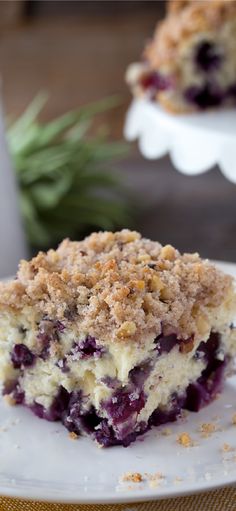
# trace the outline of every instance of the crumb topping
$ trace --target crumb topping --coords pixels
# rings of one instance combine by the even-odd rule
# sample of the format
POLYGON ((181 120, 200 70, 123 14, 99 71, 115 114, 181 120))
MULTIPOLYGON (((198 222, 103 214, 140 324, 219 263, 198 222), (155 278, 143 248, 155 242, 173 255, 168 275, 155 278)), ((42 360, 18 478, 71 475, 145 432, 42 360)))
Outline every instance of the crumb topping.
POLYGON ((147 47, 145 52, 145 56, 151 64, 154 69, 167 64, 175 63, 180 46, 191 37, 195 34, 206 31, 217 30, 226 22, 232 20, 236 15, 236 2, 233 0, 212 0, 208 1, 184 0, 173 0, 170 4, 167 16, 164 21, 158 24, 153 40, 147 47))
MULTIPOLYGON (((116 233, 108 232, 93 233, 83 241, 75 242, 65 239, 56 250, 50 250, 46 253, 41 252, 30 261, 21 261, 16 280, 0 284, 0 310, 10 309, 21 312, 25 308, 29 308, 39 315, 78 323, 81 332, 89 334, 105 342, 128 342, 132 341, 141 342, 146 338, 154 338, 162 332, 175 331, 183 339, 188 339, 191 335, 202 336, 209 332, 210 328, 208 316, 216 308, 226 301, 228 309, 236 304, 233 289, 232 278, 223 274, 206 260, 202 260, 198 254, 181 254, 170 245, 162 246, 158 243, 141 237, 139 233, 125 230, 116 233)), ((183 348, 184 353, 190 351, 193 347, 192 338, 183 348)))

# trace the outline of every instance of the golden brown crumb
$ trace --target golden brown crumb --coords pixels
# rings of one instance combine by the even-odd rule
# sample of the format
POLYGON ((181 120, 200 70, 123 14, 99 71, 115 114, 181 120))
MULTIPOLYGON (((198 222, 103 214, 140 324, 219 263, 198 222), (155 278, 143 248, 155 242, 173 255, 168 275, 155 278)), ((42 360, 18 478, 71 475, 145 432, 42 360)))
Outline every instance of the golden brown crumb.
POLYGON ((235 425, 236 425, 236 412, 232 417, 232 424, 235 425))
POLYGON ((231 452, 235 450, 235 449, 228 444, 229 443, 224 443, 221 450, 224 452, 231 452))
POLYGON ((69 438, 73 440, 74 440, 78 439, 78 435, 74 432, 70 432, 69 434, 69 438))
POLYGON ((193 441, 188 433, 184 432, 177 437, 177 442, 184 447, 190 447, 194 445, 193 441))
POLYGON ((231 277, 225 275, 206 260, 201 260, 198 254, 181 254, 174 248, 169 245, 163 247, 158 243, 141 237, 139 233, 125 229, 117 233, 107 232, 94 233, 81 242, 63 241, 56 251, 51 249, 46 253, 41 252, 30 261, 22 261, 16 279, 9 283, 0 283, 0 310, 25 311, 36 321, 43 316, 62 320, 66 323, 73 317, 73 321, 78 322, 81 334, 88 332, 105 343, 118 342, 135 342, 140 343, 150 336, 154 338, 171 325, 178 330, 180 338, 185 342, 181 349, 186 354, 202 339, 202 331, 210 330, 209 318, 215 308, 227 302, 227 311, 234 307, 235 299, 231 277))
POLYGON ((122 476, 122 481, 125 481, 137 483, 142 482, 143 480, 142 474, 137 472, 131 473, 133 472, 128 472, 122 476))
POLYGON ((211 423, 202 423, 200 426, 199 430, 201 433, 201 435, 203 438, 207 438, 208 437, 217 430, 217 428, 215 424, 211 423))

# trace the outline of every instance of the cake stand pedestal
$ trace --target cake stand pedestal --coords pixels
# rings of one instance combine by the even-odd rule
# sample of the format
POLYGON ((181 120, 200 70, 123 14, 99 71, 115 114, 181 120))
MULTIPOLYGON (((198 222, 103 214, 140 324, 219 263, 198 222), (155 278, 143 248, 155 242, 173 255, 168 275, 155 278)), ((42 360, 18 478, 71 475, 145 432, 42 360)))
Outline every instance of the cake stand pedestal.
POLYGON ((124 132, 126 139, 130 141, 138 139, 140 151, 147 159, 158 159, 169 153, 175 168, 184 174, 193 175, 205 172, 215 165, 218 165, 224 175, 232 182, 236 183, 236 110, 223 110, 183 115, 168 114, 157 104, 143 99, 133 100, 127 114, 124 132))

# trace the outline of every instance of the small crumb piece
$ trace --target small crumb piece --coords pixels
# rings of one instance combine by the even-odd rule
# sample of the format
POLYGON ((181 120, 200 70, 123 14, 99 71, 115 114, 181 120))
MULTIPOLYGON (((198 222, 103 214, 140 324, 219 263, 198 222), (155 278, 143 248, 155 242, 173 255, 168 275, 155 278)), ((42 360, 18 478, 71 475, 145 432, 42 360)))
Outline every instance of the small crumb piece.
POLYGON ((236 425, 236 412, 232 417, 232 424, 235 425, 236 425))
POLYGON ((128 472, 122 476, 122 481, 127 481, 137 483, 142 482, 143 480, 142 474, 141 474, 137 472, 131 473, 133 472, 128 472))
POLYGON ((79 437, 78 436, 75 432, 70 432, 69 434, 69 438, 73 440, 75 440, 79 437))
POLYGON ((148 483, 150 488, 154 488, 158 487, 165 477, 161 472, 157 472, 153 474, 147 474, 148 483))
POLYGON ((150 480, 161 480, 165 478, 165 477, 161 472, 157 472, 153 474, 148 474, 149 481, 150 480))
POLYGON ((190 447, 194 445, 192 440, 189 434, 185 432, 182 432, 177 438, 178 443, 184 447, 190 447))
POLYGON ((170 436, 172 432, 170 428, 166 428, 162 430, 161 433, 163 436, 170 436))
POLYGON ((8 405, 13 406, 17 403, 16 402, 14 398, 10 395, 5 395, 4 398, 4 400, 8 405))
POLYGON ((217 430, 216 425, 212 423, 202 423, 200 426, 199 430, 202 434, 201 436, 205 438, 209 437, 209 436, 217 430))
POLYGON ((235 449, 228 444, 229 443, 224 443, 221 450, 224 452, 231 452, 235 450, 235 449))
POLYGON ((183 479, 181 477, 177 476, 176 476, 173 482, 175 483, 173 484, 177 484, 183 481, 183 479))
POLYGON ((168 259, 166 260, 174 261, 176 258, 176 250, 170 245, 166 245, 164 246, 163 246, 160 253, 160 257, 163 259, 168 259))

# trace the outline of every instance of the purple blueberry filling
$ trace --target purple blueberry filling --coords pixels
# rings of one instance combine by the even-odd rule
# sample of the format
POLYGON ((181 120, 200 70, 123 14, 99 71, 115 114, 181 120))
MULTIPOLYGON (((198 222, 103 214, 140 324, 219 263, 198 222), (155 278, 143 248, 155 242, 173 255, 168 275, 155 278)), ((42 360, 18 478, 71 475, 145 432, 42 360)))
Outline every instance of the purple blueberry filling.
POLYGON ((60 386, 58 393, 54 399, 54 400, 50 407, 46 409, 40 404, 36 402, 32 405, 30 407, 34 414, 41 418, 45 419, 49 421, 55 421, 62 420, 63 415, 67 409, 69 403, 70 395, 64 387, 60 386))
MULTIPOLYGON (((197 411, 212 400, 221 389, 225 370, 228 360, 219 360, 217 356, 220 348, 220 335, 212 332, 207 342, 202 342, 194 356, 197 359, 204 359, 207 364, 205 369, 196 382, 190 384, 183 395, 174 394, 168 408, 157 408, 152 414, 147 423, 143 422, 137 423, 137 416, 145 405, 146 399, 143 388, 144 384, 152 369, 152 362, 149 360, 131 370, 129 374, 129 385, 123 388, 119 384, 117 379, 107 378, 105 383, 114 390, 112 397, 100 406, 106 412, 107 418, 101 417, 92 406, 88 410, 86 398, 81 391, 73 391, 70 395, 62 385, 48 410, 40 404, 35 402, 30 408, 38 417, 52 421, 60 420, 69 431, 79 434, 84 431, 95 439, 103 446, 122 445, 126 447, 142 434, 154 426, 156 426, 177 420, 180 415, 182 409, 197 411)), ((16 380, 8 382, 3 390, 3 394, 10 394, 18 404, 24 403, 24 392, 20 389, 20 383, 16 380)), ((168 353, 179 341, 174 333, 166 337, 162 335, 157 338, 158 353, 168 353)), ((94 350, 97 342, 90 343, 91 337, 88 344, 85 343, 86 356, 94 356, 94 350)))
POLYGON ((177 420, 181 415, 181 411, 184 407, 185 403, 185 397, 177 396, 178 395, 173 395, 170 407, 169 406, 167 410, 165 409, 157 408, 152 414, 149 420, 148 424, 149 428, 148 429, 153 426, 158 426, 169 422, 173 422, 177 420))
POLYGON ((97 340, 93 337, 88 335, 85 339, 80 341, 73 344, 72 350, 70 354, 76 359, 76 358, 81 359, 87 359, 91 357, 98 358, 100 358, 105 352, 105 348, 97 343, 97 340))
POLYGON ((165 336, 162 334, 161 334, 155 339, 156 349, 159 356, 163 354, 164 353, 169 353, 178 343, 177 335, 176 334, 172 334, 165 336))
POLYGON ((198 45, 195 57, 195 60, 197 68, 205 72, 213 71, 219 68, 220 64, 221 66, 222 56, 218 50, 212 42, 206 41, 202 42, 198 45))
POLYGON ((196 106, 201 109, 205 109, 211 107, 218 106, 222 103, 225 98, 225 95, 222 90, 213 83, 207 83, 202 86, 194 85, 186 89, 185 94, 185 99, 196 106))
POLYGON ((19 369, 32 366, 34 364, 35 360, 35 356, 29 349, 26 345, 22 344, 16 344, 13 348, 13 349, 11 353, 11 359, 13 366, 15 369, 19 369))
POLYGON ((228 97, 231 99, 236 100, 236 83, 233 84, 228 87, 228 97))
POLYGON ((157 72, 154 72, 154 71, 147 74, 145 74, 141 77, 140 82, 141 87, 146 91, 162 91, 166 90, 170 88, 172 84, 170 78, 163 75, 157 72))
POLYGON ((185 407, 192 411, 197 411, 205 405, 207 404, 221 391, 224 377, 225 368, 227 364, 227 359, 223 360, 219 360, 217 357, 220 347, 220 337, 218 333, 212 332, 207 342, 202 342, 198 348, 195 357, 200 359, 204 358, 207 362, 206 368, 202 373, 202 374, 195 383, 189 385, 186 394, 186 400, 185 407))
POLYGON ((140 365, 133 368, 129 373, 129 379, 131 383, 134 387, 139 389, 142 390, 143 386, 151 371, 153 366, 153 364, 151 360, 147 360, 147 361, 140 365))
POLYGON ((155 340, 157 355, 158 356, 162 355, 164 353, 168 353, 177 345, 179 346, 179 350, 181 353, 185 353, 192 350, 194 345, 194 337, 192 336, 186 339, 182 339, 177 337, 177 335, 173 333, 173 334, 166 335, 160 334, 155 340))
POLYGON ((145 404, 146 399, 143 391, 123 389, 118 389, 112 396, 110 400, 103 405, 108 415, 112 419, 112 423, 115 425, 126 422, 129 418, 135 414, 138 414, 145 404))

